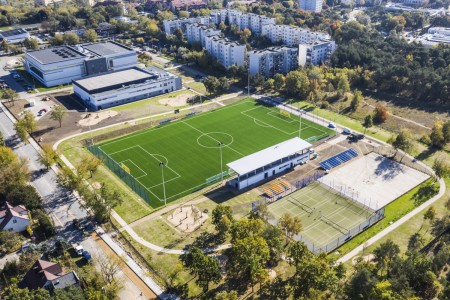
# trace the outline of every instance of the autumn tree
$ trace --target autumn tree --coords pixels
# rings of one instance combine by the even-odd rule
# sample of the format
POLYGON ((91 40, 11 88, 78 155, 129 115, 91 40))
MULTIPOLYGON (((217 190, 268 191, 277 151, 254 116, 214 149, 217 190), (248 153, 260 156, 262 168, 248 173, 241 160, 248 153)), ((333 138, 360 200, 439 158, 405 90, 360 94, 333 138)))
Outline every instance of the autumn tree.
POLYGON ((20 158, 13 152, 11 148, 7 147, 0 147, 0 194, 6 194, 11 191, 17 187, 25 184, 28 180, 30 176, 28 165, 28 158, 20 158))
POLYGON ((373 120, 374 122, 379 124, 383 123, 387 120, 388 114, 389 114, 387 109, 383 106, 381 104, 377 104, 374 111, 373 120))
POLYGON ((10 88, 4 88, 2 94, 2 98, 7 99, 11 106, 14 106, 14 102, 17 100, 18 96, 17 92, 10 88))
POLYGON ((309 91, 309 87, 310 85, 309 80, 305 72, 301 70, 295 70, 297 71, 292 71, 287 74, 286 76, 285 85, 284 89, 287 94, 294 96, 296 96, 302 99, 306 99, 308 95, 309 91))
POLYGON ((285 233, 287 238, 286 240, 287 244, 291 238, 292 239, 294 235, 298 234, 302 229, 302 224, 300 218, 297 216, 293 217, 290 213, 286 213, 284 214, 283 214, 278 223, 278 225, 285 233))
POLYGON ((430 135, 431 145, 436 148, 440 149, 444 147, 446 140, 444 133, 444 124, 441 119, 437 119, 434 124, 431 131, 430 135))
POLYGON ((58 154, 56 150, 53 149, 51 145, 47 144, 43 144, 45 145, 42 145, 42 152, 39 158, 39 162, 44 165, 47 169, 48 170, 54 164, 55 164, 58 158, 58 154))
POLYGON ((25 143, 27 143, 29 135, 34 131, 37 129, 37 122, 34 115, 31 112, 25 111, 21 119, 18 120, 14 125, 16 133, 21 140, 25 143))
POLYGON ((87 29, 83 35, 84 40, 85 40, 89 42, 95 42, 97 40, 98 36, 98 35, 95 30, 91 29, 87 29))

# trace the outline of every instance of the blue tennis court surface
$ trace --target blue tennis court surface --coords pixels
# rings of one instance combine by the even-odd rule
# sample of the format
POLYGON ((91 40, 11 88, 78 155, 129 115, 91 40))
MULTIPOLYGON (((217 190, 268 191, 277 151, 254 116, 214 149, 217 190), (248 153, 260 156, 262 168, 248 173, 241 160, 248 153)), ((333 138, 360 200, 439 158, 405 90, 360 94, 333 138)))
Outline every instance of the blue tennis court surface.
POLYGON ((324 161, 320 162, 320 165, 323 169, 328 170, 332 169, 354 158, 358 156, 358 154, 355 150, 351 149, 349 149, 334 156, 324 161))

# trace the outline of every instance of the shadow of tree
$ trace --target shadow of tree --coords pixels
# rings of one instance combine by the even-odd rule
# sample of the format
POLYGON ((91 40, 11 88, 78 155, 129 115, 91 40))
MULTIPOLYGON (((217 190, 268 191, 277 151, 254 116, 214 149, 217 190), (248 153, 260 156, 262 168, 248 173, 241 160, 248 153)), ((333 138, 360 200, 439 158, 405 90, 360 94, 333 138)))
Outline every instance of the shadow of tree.
POLYGON ((434 184, 430 185, 428 185, 420 187, 417 192, 413 195, 412 199, 413 199, 415 205, 417 206, 429 199, 436 194, 437 194, 438 190, 438 185, 434 184))
POLYGON ((430 157, 436 153, 439 150, 433 147, 430 147, 428 148, 419 154, 416 158, 417 159, 421 161, 422 161, 430 157))

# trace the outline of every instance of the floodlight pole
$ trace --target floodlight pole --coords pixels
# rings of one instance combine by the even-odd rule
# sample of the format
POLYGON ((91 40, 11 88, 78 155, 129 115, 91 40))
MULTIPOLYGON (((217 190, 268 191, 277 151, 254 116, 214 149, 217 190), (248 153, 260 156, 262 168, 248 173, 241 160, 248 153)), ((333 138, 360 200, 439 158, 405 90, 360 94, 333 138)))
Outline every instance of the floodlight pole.
POLYGON ((222 151, 222 147, 223 143, 222 142, 218 142, 220 143, 217 145, 219 145, 220 153, 220 160, 221 176, 221 180, 223 180, 223 166, 222 151))
POLYGON ((164 174, 164 170, 163 172, 165 164, 162 162, 161 161, 159 165, 161 166, 162 176, 163 191, 164 195, 164 204, 166 207, 166 196, 165 185, 164 174))
POLYGON ((300 104, 298 101, 298 105, 299 121, 299 138, 301 139, 302 122, 301 114, 300 105, 300 104))

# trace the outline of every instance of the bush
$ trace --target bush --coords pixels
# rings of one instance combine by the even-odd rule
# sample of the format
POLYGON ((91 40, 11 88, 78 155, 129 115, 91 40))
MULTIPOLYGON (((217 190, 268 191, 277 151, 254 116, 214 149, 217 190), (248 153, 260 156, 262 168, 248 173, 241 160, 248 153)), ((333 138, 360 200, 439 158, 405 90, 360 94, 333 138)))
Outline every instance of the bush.
POLYGON ((0 231, 0 250, 4 251, 8 253, 15 251, 19 249, 21 244, 21 234, 10 231, 0 231))
POLYGON ((12 190, 11 192, 7 194, 6 199, 10 204, 14 206, 19 205, 23 205, 29 210, 37 209, 41 207, 42 201, 40 197, 33 186, 27 185, 20 185, 12 190))
POLYGON ((423 144, 429 145, 431 144, 431 140, 429 135, 425 134, 424 133, 420 139, 420 142, 425 143, 423 144))
POLYGON ((35 229, 35 233, 38 237, 42 239, 46 239, 54 235, 55 231, 52 223, 50 219, 44 211, 40 209, 33 211, 33 218, 37 220, 39 224, 37 228, 35 229))
POLYGON ((320 108, 325 109, 329 108, 330 105, 328 101, 322 101, 320 107, 320 108))

